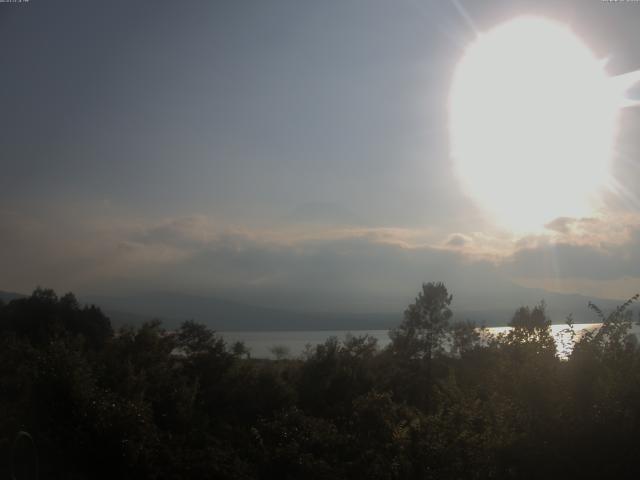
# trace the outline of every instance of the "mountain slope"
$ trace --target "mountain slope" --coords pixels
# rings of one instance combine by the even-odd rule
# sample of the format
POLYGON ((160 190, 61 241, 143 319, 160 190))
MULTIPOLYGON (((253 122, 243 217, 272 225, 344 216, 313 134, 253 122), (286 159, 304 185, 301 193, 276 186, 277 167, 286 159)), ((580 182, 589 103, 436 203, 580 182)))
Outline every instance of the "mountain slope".
POLYGON ((13 292, 10 292, 0 291, 0 301, 7 303, 14 299, 23 298, 25 295, 13 292))
POLYGON ((365 315, 361 314, 331 314, 300 312, 250 305, 218 298, 175 293, 156 292, 124 297, 101 297, 93 296, 83 297, 82 301, 94 303, 102 307, 106 313, 113 317, 115 323, 122 323, 123 315, 128 315, 130 320, 137 318, 159 318, 171 327, 177 326, 181 321, 192 319, 206 324, 218 330, 322 330, 345 329, 367 329, 388 328, 396 323, 400 315, 382 314, 365 315))
MULTIPOLYGON (((174 328, 185 320, 193 319, 221 331, 246 330, 367 330, 392 328, 400 323, 405 305, 399 299, 397 309, 372 313, 335 312, 329 313, 290 310, 284 307, 264 307, 216 297, 164 292, 154 292, 142 294, 117 297, 82 295, 78 299, 85 304, 96 304, 109 316, 116 327, 125 324, 135 325, 154 318, 161 319, 168 328, 174 328)), ((548 312, 554 323, 563 323, 568 315, 572 313, 575 323, 586 323, 597 322, 597 316, 587 307, 590 300, 606 311, 610 311, 622 301, 592 298, 579 295, 558 294, 514 285, 512 289, 499 295, 454 295, 452 307, 455 320, 472 320, 481 325, 492 326, 507 325, 516 308, 523 305, 533 305, 544 299, 548 306, 548 312)), ((5 302, 25 296, 20 294, 0 291, 0 298, 5 302)))
MULTIPOLYGON (((391 328, 401 321, 404 306, 395 312, 359 313, 330 313, 295 311, 284 308, 262 307, 214 297, 162 292, 157 292, 125 297, 87 297, 82 299, 100 306, 117 321, 124 315, 129 315, 129 323, 137 323, 135 319, 161 318, 168 326, 175 326, 184 320, 191 319, 204 323, 218 330, 333 330, 382 329, 391 328)), ((516 287, 511 298, 493 302, 488 298, 472 303, 457 305, 455 296, 452 308, 456 320, 472 320, 479 324, 490 326, 506 325, 517 308, 524 305, 533 305, 544 299, 548 306, 548 312, 554 323, 563 323, 571 313, 576 323, 590 323, 598 320, 588 306, 590 300, 607 312, 622 302, 575 295, 558 294, 540 290, 516 287)))

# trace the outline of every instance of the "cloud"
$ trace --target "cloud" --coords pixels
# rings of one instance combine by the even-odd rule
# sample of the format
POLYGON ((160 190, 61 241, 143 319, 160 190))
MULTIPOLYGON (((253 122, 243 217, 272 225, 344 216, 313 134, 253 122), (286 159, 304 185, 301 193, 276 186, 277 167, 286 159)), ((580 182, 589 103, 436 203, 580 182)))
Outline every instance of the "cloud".
POLYGON ((147 244, 154 244, 161 243, 185 246, 191 246, 202 245, 212 240, 215 234, 215 227, 209 218, 203 215, 197 214, 167 219, 153 225, 142 229, 136 239, 141 242, 147 244))
POLYGON ((350 227, 284 227, 276 229, 242 229, 220 224, 205 215, 194 214, 155 221, 104 217, 90 219, 28 216, 14 212, 0 212, 0 230, 5 248, 0 253, 4 274, 0 288, 27 291, 39 284, 79 292, 109 294, 123 292, 166 290, 212 293, 218 292, 230 297, 245 297, 254 303, 331 310, 400 310, 424 281, 445 281, 463 303, 499 302, 510 292, 512 280, 523 286, 597 294, 597 286, 608 295, 626 279, 640 278, 640 223, 630 218, 617 221, 616 226, 595 219, 563 219, 556 222, 554 234, 532 236, 521 239, 475 232, 449 234, 440 239, 435 231, 414 229, 350 227))
POLYGON ((368 223, 363 218, 344 206, 334 202, 306 202, 293 208, 291 212, 283 217, 283 221, 287 224, 295 223, 300 224, 342 225, 347 226, 360 225, 368 223))
MULTIPOLYGON (((276 231, 227 228, 217 225, 205 216, 192 215, 153 222, 103 218, 99 220, 73 222, 60 230, 55 219, 15 215, 0 218, 15 250, 0 252, 0 258, 7 267, 7 282, 2 288, 25 291, 40 283, 62 290, 107 294, 120 291, 161 290, 185 290, 211 293, 221 291, 231 295, 250 295, 256 302, 311 306, 318 309, 337 310, 343 308, 386 307, 395 309, 412 296, 422 281, 441 280, 462 284, 472 277, 464 254, 430 245, 431 233, 427 231, 385 228, 349 228, 302 230, 293 227, 276 231), (29 257, 28 265, 13 260, 29 257)), ((488 263, 481 268, 492 268, 488 263)))
POLYGON ((538 288, 561 293, 578 293, 609 298, 625 299, 636 293, 640 286, 640 217, 631 214, 619 215, 610 214, 605 217, 576 219, 564 218, 552 222, 553 235, 545 235, 521 239, 516 250, 502 261, 501 269, 519 285, 538 288))
POLYGON ((570 228, 572 224, 577 220, 569 217, 559 217, 545 225, 545 228, 559 233, 566 234, 570 233, 570 228))
POLYGON ((596 280, 588 278, 572 277, 560 278, 556 277, 552 278, 514 278, 514 282, 519 285, 528 288, 542 289, 551 292, 566 294, 579 294, 587 296, 614 299, 625 301, 640 292, 640 277, 633 277, 623 276, 618 278, 606 280, 596 280))
POLYGON ((579 278, 597 280, 611 280, 626 277, 640 277, 640 219, 634 216, 611 216, 605 218, 594 218, 576 219, 562 218, 552 222, 556 235, 546 235, 521 239, 516 250, 503 261, 504 267, 511 276, 523 278, 579 278))
POLYGON ((607 278, 615 278, 623 274, 626 269, 621 258, 611 251, 591 246, 558 243, 538 246, 534 248, 526 248, 518 250, 515 254, 504 262, 504 268, 514 276, 523 277, 564 277, 607 278))
POLYGON ((445 243, 445 245, 452 247, 463 247, 471 242, 471 238, 467 236, 460 234, 456 233, 449 236, 449 237, 445 243))
POLYGON ((138 224, 119 220, 88 221, 73 217, 65 213, 33 215, 4 211, 0 213, 0 236, 3 240, 0 252, 0 262, 3 266, 3 275, 0 279, 0 288, 9 288, 21 291, 28 291, 38 285, 45 285, 64 291, 77 290, 105 279, 117 279, 134 275, 142 269, 174 263, 184 258, 187 252, 176 245, 168 242, 145 243, 139 240, 144 229, 138 224))

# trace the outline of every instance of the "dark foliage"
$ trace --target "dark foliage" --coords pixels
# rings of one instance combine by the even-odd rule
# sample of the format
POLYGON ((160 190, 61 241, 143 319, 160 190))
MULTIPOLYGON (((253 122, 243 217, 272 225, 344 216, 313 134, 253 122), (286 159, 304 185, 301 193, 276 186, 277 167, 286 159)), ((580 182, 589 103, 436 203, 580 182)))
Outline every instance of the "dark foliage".
MULTIPOLYGON (((508 333, 490 338, 469 322, 450 324, 452 296, 442 284, 425 284, 415 302, 407 308, 403 322, 391 334, 391 346, 380 351, 372 337, 331 338, 296 360, 283 352, 276 361, 251 359, 242 344, 229 345, 206 326, 187 321, 176 331, 166 331, 158 320, 115 332, 98 307, 81 307, 71 293, 58 298, 51 290, 37 289, 31 296, 0 304, 0 478, 11 478, 11 471, 39 472, 40 478, 91 479, 109 478, 194 479, 406 479, 636 478, 640 473, 640 353, 635 336, 628 334, 633 322, 626 303, 609 315, 592 306, 603 327, 578 339, 568 358, 558 355, 544 303, 516 310, 508 333)), ((570 319, 566 331, 575 335, 570 319)))

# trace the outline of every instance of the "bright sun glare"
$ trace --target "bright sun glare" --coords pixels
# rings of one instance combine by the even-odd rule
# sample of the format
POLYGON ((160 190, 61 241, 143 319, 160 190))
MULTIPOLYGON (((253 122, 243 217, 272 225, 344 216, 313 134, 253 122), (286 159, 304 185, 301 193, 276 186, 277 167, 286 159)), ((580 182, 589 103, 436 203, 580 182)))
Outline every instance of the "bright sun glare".
POLYGON ((540 18, 522 17, 505 23, 480 36, 468 47, 455 72, 450 99, 450 129, 452 153, 458 175, 469 194, 502 225, 518 232, 536 231, 556 217, 589 215, 597 204, 600 191, 607 181, 614 143, 617 113, 622 104, 622 91, 605 72, 604 65, 566 26, 540 18))

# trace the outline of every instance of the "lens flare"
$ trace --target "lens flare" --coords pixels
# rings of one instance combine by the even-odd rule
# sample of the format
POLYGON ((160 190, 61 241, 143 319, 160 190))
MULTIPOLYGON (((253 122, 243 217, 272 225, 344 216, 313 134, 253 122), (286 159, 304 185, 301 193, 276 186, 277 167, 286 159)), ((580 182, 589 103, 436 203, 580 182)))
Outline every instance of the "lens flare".
POLYGON ((607 75, 604 64, 565 26, 542 18, 524 17, 507 22, 480 36, 466 50, 455 71, 450 97, 450 129, 451 151, 457 174, 468 194, 500 224, 518 232, 536 231, 557 217, 579 217, 589 215, 597 208, 601 191, 608 182, 619 109, 625 105, 624 92, 639 78, 635 73, 613 79, 607 75))

